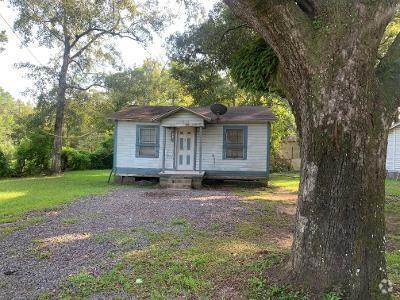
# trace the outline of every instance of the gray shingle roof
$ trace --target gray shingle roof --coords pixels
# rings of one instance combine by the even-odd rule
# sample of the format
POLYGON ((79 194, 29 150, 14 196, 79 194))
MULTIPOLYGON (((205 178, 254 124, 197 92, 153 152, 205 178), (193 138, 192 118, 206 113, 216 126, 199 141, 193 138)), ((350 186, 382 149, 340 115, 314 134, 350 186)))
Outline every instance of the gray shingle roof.
MULTIPOLYGON (((269 121, 274 121, 277 119, 268 108, 264 106, 240 106, 236 107, 228 107, 227 113, 223 115, 217 121, 217 116, 211 112, 210 107, 187 107, 192 111, 205 117, 205 119, 210 119, 212 123, 218 122, 219 123, 263 123, 269 121)), ((113 114, 110 118, 114 120, 120 120, 143 121, 151 122, 156 118, 171 111, 179 108, 179 106, 133 106, 135 105, 124 108, 124 109, 113 114)))

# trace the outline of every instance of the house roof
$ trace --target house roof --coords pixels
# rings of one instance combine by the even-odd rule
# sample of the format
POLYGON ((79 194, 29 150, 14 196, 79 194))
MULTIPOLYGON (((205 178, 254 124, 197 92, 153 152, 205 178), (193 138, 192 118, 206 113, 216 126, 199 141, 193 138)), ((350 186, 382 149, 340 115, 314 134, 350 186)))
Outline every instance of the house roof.
POLYGON ((131 105, 113 114, 109 119, 118 120, 138 121, 149 122, 156 122, 163 118, 181 110, 186 110, 204 118, 206 122, 215 123, 263 123, 276 120, 276 118, 268 108, 264 106, 250 106, 228 107, 226 114, 220 116, 218 120, 216 115, 210 111, 210 107, 191 107, 169 106, 141 106, 131 105))

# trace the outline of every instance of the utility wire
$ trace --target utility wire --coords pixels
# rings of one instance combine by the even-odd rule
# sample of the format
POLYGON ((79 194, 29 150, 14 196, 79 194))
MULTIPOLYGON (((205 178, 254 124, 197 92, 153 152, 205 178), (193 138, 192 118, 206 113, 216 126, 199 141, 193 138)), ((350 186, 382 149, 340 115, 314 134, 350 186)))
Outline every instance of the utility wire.
POLYGON ((44 66, 41 61, 37 58, 29 48, 28 46, 24 45, 24 42, 22 38, 17 34, 13 28, 3 16, 0 12, 0 17, 3 21, 8 27, 11 31, 19 40, 24 47, 28 52, 36 61, 36 62, 42 66, 44 66))

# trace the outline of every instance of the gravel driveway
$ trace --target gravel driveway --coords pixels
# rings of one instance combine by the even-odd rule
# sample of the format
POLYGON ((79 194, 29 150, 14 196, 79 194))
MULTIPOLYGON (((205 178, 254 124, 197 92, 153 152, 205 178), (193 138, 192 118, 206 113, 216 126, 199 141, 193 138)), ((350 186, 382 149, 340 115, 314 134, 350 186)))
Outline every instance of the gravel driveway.
MULTIPOLYGON (((0 299, 34 299, 42 293, 56 290, 62 280, 69 275, 74 274, 85 268, 94 274, 107 266, 112 267, 116 256, 124 251, 124 247, 107 239, 107 233, 126 232, 141 228, 153 231, 161 231, 176 218, 184 218, 197 227, 205 228, 217 224, 224 230, 228 231, 248 213, 245 205, 235 196, 228 192, 211 190, 169 190, 119 187, 102 196, 90 196, 82 198, 64 207, 58 211, 43 213, 47 217, 47 221, 16 232, 0 240, 0 299)), ((137 248, 144 247, 138 242, 133 246, 137 248)))

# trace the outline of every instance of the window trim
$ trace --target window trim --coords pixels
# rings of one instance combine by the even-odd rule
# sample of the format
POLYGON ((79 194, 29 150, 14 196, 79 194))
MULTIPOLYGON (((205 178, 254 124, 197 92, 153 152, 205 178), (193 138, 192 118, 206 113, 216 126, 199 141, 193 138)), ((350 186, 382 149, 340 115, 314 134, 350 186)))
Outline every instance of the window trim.
POLYGON ((222 156, 223 160, 247 160, 247 154, 248 134, 248 126, 247 126, 225 125, 227 126, 223 126, 223 152, 222 156), (243 145, 243 158, 228 158, 226 157, 227 151, 227 147, 228 147, 226 138, 227 134, 227 130, 229 130, 230 129, 239 129, 243 130, 243 140, 244 138, 243 145))
POLYGON ((140 158, 159 158, 160 138, 160 126, 158 125, 136 125, 136 142, 135 157, 140 158), (155 129, 156 143, 151 143, 141 144, 140 141, 140 135, 141 129, 155 129), (140 155, 140 147, 155 147, 155 155, 140 155))

